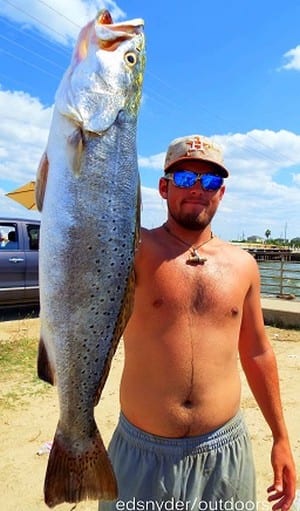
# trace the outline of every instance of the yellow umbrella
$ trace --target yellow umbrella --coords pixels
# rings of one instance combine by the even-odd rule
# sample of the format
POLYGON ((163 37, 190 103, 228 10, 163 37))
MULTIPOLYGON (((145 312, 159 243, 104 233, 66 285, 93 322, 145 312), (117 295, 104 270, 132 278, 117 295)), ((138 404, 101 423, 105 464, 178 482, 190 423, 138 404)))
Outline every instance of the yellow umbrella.
POLYGON ((36 210, 35 193, 35 181, 30 181, 24 185, 12 191, 7 193, 6 196, 14 200, 30 210, 36 210))

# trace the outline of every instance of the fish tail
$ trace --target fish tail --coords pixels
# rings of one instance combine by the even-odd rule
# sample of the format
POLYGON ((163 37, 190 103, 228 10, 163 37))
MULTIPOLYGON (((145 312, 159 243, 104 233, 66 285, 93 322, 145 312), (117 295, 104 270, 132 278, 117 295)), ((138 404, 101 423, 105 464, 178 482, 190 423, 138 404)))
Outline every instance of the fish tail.
POLYGON ((96 425, 93 434, 89 438, 87 442, 76 449, 76 441, 70 444, 70 440, 66 440, 58 425, 50 453, 48 463, 44 486, 44 495, 45 503, 51 508, 63 502, 76 503, 86 499, 99 500, 113 500, 117 498, 117 484, 111 463, 96 425))

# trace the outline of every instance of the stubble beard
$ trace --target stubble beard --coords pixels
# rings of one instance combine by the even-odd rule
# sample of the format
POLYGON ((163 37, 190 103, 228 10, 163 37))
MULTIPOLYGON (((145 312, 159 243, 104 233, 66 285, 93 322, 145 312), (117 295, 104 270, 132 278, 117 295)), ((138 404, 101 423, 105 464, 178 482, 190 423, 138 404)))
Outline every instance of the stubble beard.
POLYGON ((195 214, 175 214, 168 208, 169 214, 176 223, 185 228, 189 230, 196 231, 203 231, 211 222, 213 215, 210 217, 201 218, 201 214, 195 217, 195 214))

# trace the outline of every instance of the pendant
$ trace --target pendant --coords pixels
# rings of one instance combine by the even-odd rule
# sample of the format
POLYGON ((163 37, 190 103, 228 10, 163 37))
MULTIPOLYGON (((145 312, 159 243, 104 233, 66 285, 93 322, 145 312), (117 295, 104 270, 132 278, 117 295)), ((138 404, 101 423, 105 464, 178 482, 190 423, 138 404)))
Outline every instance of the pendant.
POLYGON ((193 247, 192 246, 189 258, 186 260, 186 264, 193 265, 199 265, 197 264, 203 265, 207 260, 206 258, 202 258, 199 254, 197 250, 193 247))

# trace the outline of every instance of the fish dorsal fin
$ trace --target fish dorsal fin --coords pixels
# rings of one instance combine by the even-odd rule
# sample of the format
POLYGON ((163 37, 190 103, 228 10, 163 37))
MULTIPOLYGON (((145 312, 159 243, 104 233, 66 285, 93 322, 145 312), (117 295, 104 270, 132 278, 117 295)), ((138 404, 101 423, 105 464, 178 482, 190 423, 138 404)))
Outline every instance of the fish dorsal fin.
POLYGON ((48 158, 46 152, 44 152, 40 161, 37 173, 36 181, 35 186, 35 197, 37 209, 40 211, 42 211, 44 197, 47 183, 48 171, 49 165, 48 158))

